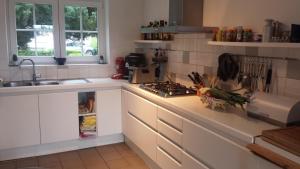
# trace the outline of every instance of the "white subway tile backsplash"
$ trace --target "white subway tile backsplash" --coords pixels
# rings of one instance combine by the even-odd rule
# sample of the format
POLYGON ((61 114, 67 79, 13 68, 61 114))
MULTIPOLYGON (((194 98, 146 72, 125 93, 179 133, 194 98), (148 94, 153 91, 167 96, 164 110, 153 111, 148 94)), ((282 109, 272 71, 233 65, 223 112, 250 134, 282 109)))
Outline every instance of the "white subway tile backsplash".
POLYGON ((0 71, 0 78, 4 80, 5 81, 9 81, 10 79, 9 70, 7 69, 3 69, 1 70, 0 71))
POLYGON ((68 73, 68 68, 60 68, 58 69, 57 70, 57 79, 68 79, 69 78, 68 73))
POLYGON ((273 65, 275 76, 280 77, 286 77, 287 75, 287 61, 281 60, 274 60, 273 63, 273 65))
POLYGON ((80 78, 89 78, 89 71, 88 66, 84 66, 80 68, 80 78))
POLYGON ((11 67, 9 68, 10 74, 9 72, 10 76, 10 81, 21 81, 23 79, 22 76, 22 70, 18 67, 11 67))
POLYGON ((290 49, 289 52, 289 57, 294 58, 300 59, 300 49, 296 48, 298 49, 290 49))
POLYGON ((299 99, 300 101, 300 80, 288 79, 286 79, 286 82, 285 95, 288 96, 299 99))
POLYGON ((58 71, 56 66, 50 66, 45 68, 46 72, 45 78, 48 79, 57 79, 58 77, 58 71))
POLYGON ((272 52, 273 54, 272 49, 273 48, 259 48, 258 51, 258 55, 261 56, 272 56, 272 52))
POLYGON ((200 65, 198 65, 196 69, 197 72, 201 75, 205 73, 205 67, 200 65))
POLYGON ((80 68, 69 68, 68 71, 68 78, 73 79, 79 78, 80 76, 80 68))

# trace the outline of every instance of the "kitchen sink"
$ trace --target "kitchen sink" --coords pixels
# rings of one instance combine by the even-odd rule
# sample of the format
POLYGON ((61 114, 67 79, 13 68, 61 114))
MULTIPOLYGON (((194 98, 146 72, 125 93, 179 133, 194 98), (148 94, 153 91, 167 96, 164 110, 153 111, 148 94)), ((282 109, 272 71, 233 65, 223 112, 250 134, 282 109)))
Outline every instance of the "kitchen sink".
POLYGON ((85 84, 90 82, 86 79, 67 79, 65 80, 40 80, 35 82, 33 81, 17 81, 5 82, 3 83, 3 87, 17 87, 34 86, 39 86, 56 85, 74 84, 85 84))
POLYGON ((7 82, 3 83, 3 87, 19 87, 28 86, 32 86, 35 84, 31 82, 20 81, 16 81, 14 82, 7 82))
POLYGON ((61 83, 58 81, 39 81, 35 83, 35 86, 39 86, 50 85, 58 85, 61 83))

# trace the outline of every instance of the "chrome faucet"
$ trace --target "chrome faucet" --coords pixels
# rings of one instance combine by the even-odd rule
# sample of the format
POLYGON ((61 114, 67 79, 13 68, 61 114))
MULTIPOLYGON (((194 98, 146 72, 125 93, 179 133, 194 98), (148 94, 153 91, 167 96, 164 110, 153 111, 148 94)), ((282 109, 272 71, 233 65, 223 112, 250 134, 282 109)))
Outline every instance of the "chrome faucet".
POLYGON ((33 72, 32 77, 33 82, 36 82, 38 80, 36 79, 40 77, 40 74, 39 77, 36 73, 35 62, 31 59, 23 59, 19 64, 18 66, 21 67, 22 64, 26 61, 30 61, 32 64, 32 68, 33 72))

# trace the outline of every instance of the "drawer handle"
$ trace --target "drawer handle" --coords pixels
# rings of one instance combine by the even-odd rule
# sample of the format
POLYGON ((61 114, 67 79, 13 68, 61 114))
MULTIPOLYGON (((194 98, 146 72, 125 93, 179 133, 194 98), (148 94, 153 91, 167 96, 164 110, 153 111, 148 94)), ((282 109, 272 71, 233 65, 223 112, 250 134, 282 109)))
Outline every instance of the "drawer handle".
POLYGON ((182 130, 179 129, 173 125, 166 121, 160 118, 159 117, 159 121, 160 121, 171 128, 181 133, 182 133, 182 130))
POLYGON ((151 126, 147 124, 139 118, 130 112, 128 110, 128 115, 137 120, 148 127, 154 131, 158 131, 152 127, 151 126))
POLYGON ((181 166, 182 165, 180 161, 179 161, 173 156, 169 153, 163 148, 159 146, 157 147, 163 154, 164 152, 164 156, 165 155, 172 160, 178 165, 181 166))

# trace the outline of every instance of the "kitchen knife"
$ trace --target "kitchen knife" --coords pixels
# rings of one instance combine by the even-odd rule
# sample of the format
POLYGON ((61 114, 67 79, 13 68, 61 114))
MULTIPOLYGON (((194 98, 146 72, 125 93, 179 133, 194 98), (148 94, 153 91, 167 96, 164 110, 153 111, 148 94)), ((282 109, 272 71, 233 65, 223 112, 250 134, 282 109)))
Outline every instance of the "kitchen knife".
POLYGON ((198 84, 197 83, 193 77, 189 74, 188 75, 188 76, 194 84, 198 84))

